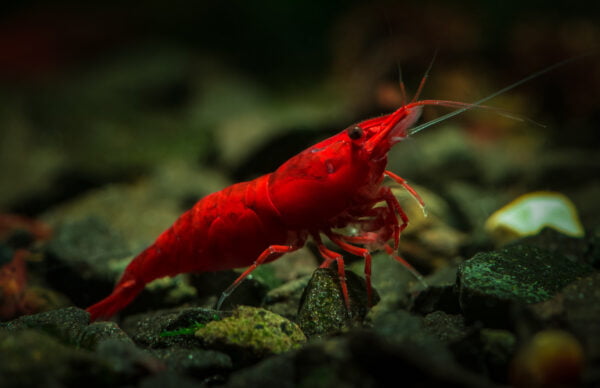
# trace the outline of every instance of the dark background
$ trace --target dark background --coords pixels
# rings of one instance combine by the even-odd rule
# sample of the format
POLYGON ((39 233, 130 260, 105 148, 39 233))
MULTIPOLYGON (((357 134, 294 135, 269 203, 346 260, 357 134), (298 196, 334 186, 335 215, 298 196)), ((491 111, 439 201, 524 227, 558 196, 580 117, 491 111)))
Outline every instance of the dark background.
MULTIPOLYGON (((0 16, 0 210, 34 215, 91 188, 114 182, 135 180, 166 160, 180 159, 221 169, 232 181, 249 178, 269 170, 301 148, 357 120, 388 112, 400 103, 398 95, 399 68, 408 90, 413 92, 437 49, 437 56, 422 97, 472 102, 559 60, 591 54, 530 82, 489 103, 546 125, 527 127, 540 136, 545 150, 564 148, 574 152, 592 152, 598 148, 600 77, 597 50, 600 32, 597 2, 578 2, 552 6, 546 1, 372 2, 347 1, 223 2, 169 1, 124 2, 22 1, 5 5, 0 16), (333 108, 307 123, 301 120, 282 120, 240 158, 226 157, 225 145, 216 140, 221 123, 233 117, 254 97, 244 97, 244 91, 259 91, 257 105, 268 119, 298 100, 333 108), (220 78, 242 82, 239 91, 223 81, 224 94, 218 100, 213 91, 220 78)), ((497 116, 489 113, 486 119, 465 119, 464 130, 487 143, 511 134, 510 124, 496 124, 497 116)), ((426 120, 444 112, 437 111, 425 115, 426 120)), ((594 173, 586 173, 582 179, 593 179, 594 173)))

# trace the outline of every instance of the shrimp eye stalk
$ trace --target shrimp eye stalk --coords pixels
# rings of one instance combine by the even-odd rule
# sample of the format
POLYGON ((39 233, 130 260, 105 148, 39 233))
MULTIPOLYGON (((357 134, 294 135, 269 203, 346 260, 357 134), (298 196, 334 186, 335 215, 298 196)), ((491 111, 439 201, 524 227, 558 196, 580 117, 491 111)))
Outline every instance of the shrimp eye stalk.
POLYGON ((362 128, 361 127, 357 125, 358 126, 355 126, 348 128, 347 132, 350 139, 354 140, 358 140, 359 139, 363 136, 364 132, 362 128))

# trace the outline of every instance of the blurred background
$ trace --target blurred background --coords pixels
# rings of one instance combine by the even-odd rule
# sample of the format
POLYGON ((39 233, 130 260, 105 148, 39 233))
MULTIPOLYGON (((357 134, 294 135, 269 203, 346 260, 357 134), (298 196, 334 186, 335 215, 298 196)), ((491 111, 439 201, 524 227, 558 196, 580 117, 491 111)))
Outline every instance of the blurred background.
MULTIPOLYGON (((488 192, 507 192, 506 199, 531 190, 556 190, 568 194, 579 206, 584 225, 593 226, 600 213, 598 172, 600 77, 597 49, 600 36, 599 4, 591 1, 551 6, 545 1, 456 1, 377 1, 193 2, 173 0, 137 2, 22 1, 3 6, 0 22, 0 211, 35 217, 99 187, 121 183, 136 183, 166 167, 216 172, 217 183, 199 182, 200 188, 183 193, 188 207, 196 198, 232 182, 252 178, 269 171, 301 149, 360 120, 394 110, 402 101, 399 86, 400 74, 411 96, 436 52, 437 56, 421 98, 472 102, 557 61, 587 53, 593 53, 487 102, 536 122, 511 120, 489 111, 468 112, 416 135, 392 151, 391 170, 444 196, 449 181, 463 180, 488 192)), ((427 108, 423 120, 439 116, 448 110, 427 108)), ((180 185, 174 179, 166 185, 180 185)))

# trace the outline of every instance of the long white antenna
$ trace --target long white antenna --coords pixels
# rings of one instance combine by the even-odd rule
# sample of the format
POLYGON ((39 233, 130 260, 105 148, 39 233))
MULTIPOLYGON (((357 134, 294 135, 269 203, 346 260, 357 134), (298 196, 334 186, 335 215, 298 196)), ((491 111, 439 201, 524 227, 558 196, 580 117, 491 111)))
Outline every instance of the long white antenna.
POLYGON ((574 61, 591 54, 590 52, 582 55, 563 60, 538 71, 530 75, 483 98, 467 106, 441 116, 428 122, 419 125, 412 128, 408 131, 409 135, 413 135, 418 132, 426 128, 434 125, 460 114, 496 97, 525 83, 533 79, 551 71, 566 64, 574 61))

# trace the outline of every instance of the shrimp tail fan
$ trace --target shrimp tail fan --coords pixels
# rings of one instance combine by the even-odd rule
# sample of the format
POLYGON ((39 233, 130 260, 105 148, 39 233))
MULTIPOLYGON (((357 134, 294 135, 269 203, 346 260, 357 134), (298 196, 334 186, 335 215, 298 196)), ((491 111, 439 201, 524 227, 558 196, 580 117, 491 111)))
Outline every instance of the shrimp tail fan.
POLYGON ((113 291, 109 296, 97 303, 87 308, 86 311, 90 313, 91 317, 91 321, 110 318, 126 306, 131 303, 136 296, 144 289, 145 283, 136 278, 133 274, 126 272, 119 282, 118 282, 113 291))

